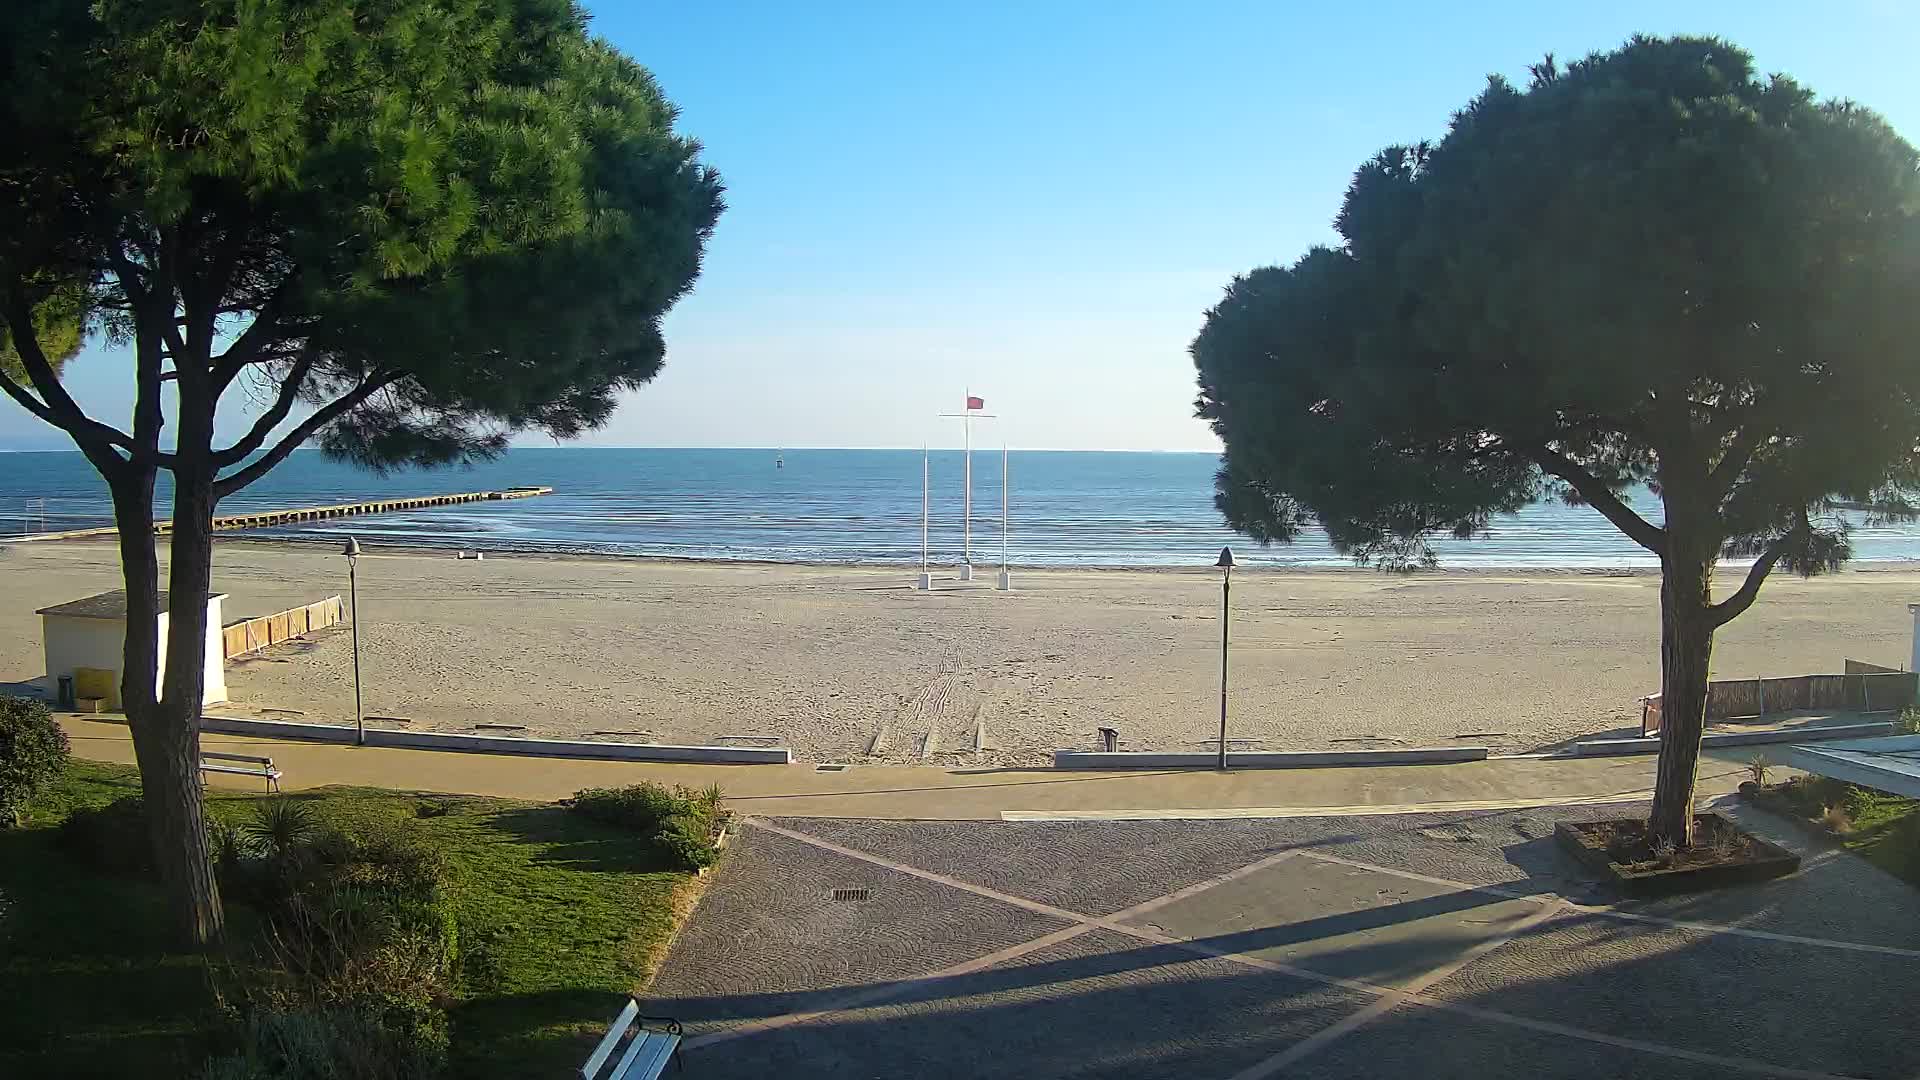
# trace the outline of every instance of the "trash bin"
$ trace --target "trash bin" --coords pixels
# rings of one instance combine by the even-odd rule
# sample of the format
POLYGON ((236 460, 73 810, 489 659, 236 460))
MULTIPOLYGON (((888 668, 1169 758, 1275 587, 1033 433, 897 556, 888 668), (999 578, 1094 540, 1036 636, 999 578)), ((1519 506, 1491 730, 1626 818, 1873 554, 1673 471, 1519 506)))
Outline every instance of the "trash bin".
POLYGON ((57 676, 57 701, 60 707, 70 709, 74 707, 76 702, 74 678, 70 675, 57 676))

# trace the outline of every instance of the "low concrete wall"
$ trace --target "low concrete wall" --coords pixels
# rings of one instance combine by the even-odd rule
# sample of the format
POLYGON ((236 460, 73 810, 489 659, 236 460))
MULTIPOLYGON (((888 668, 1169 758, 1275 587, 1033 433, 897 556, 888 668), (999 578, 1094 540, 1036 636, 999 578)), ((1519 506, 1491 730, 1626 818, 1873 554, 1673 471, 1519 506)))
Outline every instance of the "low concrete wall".
MULTIPOLYGON (((1283 768, 1451 763, 1484 760, 1490 755, 1487 747, 1445 747, 1384 750, 1297 751, 1229 751, 1227 758, 1229 768, 1283 768)), ((1218 752, 1158 752, 1148 751, 1116 752, 1055 750, 1053 767, 1063 769, 1211 768, 1218 766, 1218 752)))
MULTIPOLYGON (((790 764, 792 751, 785 747, 693 746, 530 739, 450 733, 368 728, 365 733, 367 746, 538 756, 711 764, 790 764)), ((353 744, 357 733, 354 726, 203 716, 202 731, 263 737, 353 744)))
MULTIPOLYGON (((1705 735, 1702 740, 1703 749, 1748 745, 1782 743, 1797 743, 1835 739, 1871 737, 1894 734, 1897 726, 1894 722, 1872 722, 1867 723, 1821 727, 1705 735)), ((1575 744, 1574 751, 1577 756, 1605 756, 1659 752, 1660 740, 1655 736, 1636 738, 1591 740, 1575 744)))

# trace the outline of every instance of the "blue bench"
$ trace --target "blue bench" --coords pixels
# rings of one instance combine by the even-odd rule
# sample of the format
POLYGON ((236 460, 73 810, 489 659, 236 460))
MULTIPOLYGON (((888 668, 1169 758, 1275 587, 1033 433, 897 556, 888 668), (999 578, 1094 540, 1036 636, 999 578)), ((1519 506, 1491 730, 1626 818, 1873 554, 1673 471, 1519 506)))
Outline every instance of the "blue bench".
POLYGON ((682 1027, 675 1019, 640 1016, 638 1002, 630 997, 626 1006, 610 1025, 605 1035, 579 1072, 581 1080, 655 1080, 663 1074, 669 1061, 675 1061, 682 1038, 682 1027), (607 1066, 624 1039, 626 1043, 624 1050, 609 1072, 607 1066))

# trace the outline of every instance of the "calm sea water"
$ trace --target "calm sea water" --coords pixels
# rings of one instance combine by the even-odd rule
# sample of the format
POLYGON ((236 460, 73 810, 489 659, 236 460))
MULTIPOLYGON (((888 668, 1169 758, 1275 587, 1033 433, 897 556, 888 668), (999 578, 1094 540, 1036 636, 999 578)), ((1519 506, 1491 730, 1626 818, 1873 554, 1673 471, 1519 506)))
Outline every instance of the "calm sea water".
MULTIPOLYGON (((688 558, 908 564, 920 559, 921 458, 918 450, 787 450, 778 469, 772 449, 516 449, 501 460, 469 468, 378 476, 302 451, 220 509, 225 513, 536 484, 555 488, 551 496, 346 519, 259 531, 254 534, 323 539, 353 533, 364 542, 506 550, 587 552, 688 558)), ((1209 565, 1221 545, 1232 544, 1244 562, 1305 566, 1350 565, 1313 534, 1290 546, 1261 549, 1225 529, 1210 499, 1217 458, 1209 454, 1017 451, 1010 458, 1008 558, 1016 565, 1158 566, 1209 565)), ((1654 560, 1589 509, 1543 504, 1499 522, 1484 540, 1435 542, 1444 567, 1617 567, 1653 565, 1654 560)), ((0 453, 0 535, 109 523, 104 487, 78 453, 0 453)), ((953 564, 962 552, 962 453, 938 450, 931 455, 933 560, 953 564)), ((972 549, 976 565, 1000 561, 1001 459, 997 452, 975 451, 972 549)), ((1857 529, 1855 551, 1861 560, 1920 559, 1920 527, 1857 529)), ((1651 515, 1658 507, 1643 494, 1636 504, 1651 515)))

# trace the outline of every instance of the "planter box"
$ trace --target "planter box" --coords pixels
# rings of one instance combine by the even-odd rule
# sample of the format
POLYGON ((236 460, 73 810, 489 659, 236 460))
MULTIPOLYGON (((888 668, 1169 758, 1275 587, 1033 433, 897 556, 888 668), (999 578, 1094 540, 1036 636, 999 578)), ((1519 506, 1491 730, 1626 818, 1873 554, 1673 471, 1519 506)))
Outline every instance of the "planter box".
POLYGON ((1696 824, 1737 832, 1748 845, 1744 857, 1731 861, 1661 868, 1615 863, 1607 847, 1612 828, 1623 823, 1617 820, 1594 822, 1563 822, 1556 825, 1555 834, 1560 845, 1584 865, 1625 894, 1634 897, 1658 896, 1768 880, 1795 872, 1800 866, 1800 856, 1741 830, 1718 814, 1700 814, 1695 817, 1696 824))

